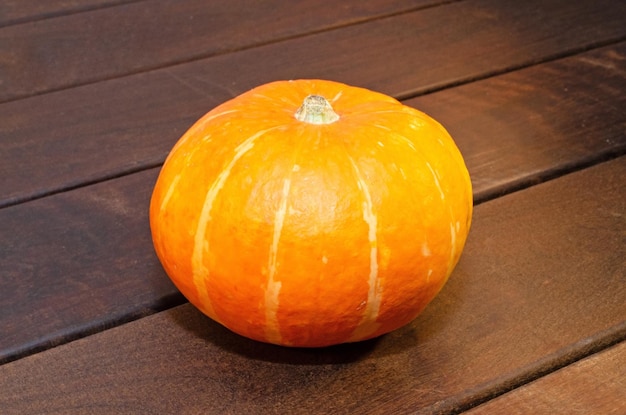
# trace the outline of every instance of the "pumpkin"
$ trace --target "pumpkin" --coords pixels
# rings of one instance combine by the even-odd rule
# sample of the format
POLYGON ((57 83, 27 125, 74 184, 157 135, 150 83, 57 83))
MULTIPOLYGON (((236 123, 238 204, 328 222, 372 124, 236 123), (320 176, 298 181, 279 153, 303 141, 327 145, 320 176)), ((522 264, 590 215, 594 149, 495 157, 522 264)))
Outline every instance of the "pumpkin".
POLYGON ((248 338, 286 346, 316 347, 370 339, 410 323, 440 291, 460 257, 468 233, 472 214, 472 191, 470 178, 460 152, 446 130, 432 118, 381 93, 324 80, 276 81, 256 88, 214 108, 195 123, 174 146, 159 173, 150 204, 150 222, 155 250, 167 274, 189 301, 210 318, 248 338))

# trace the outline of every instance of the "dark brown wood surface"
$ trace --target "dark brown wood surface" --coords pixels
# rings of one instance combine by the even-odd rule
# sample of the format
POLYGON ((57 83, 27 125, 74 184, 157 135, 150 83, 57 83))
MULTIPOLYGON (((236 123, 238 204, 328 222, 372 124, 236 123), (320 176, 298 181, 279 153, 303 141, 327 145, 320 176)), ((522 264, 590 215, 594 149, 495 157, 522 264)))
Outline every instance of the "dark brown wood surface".
POLYGON ((435 0, 344 2, 331 6, 320 0, 289 2, 244 0, 205 2, 197 0, 25 0, 0 3, 0 326, 0 413, 457 413, 463 411, 524 413, 529 397, 536 397, 535 411, 547 410, 566 398, 592 414, 626 406, 621 370, 610 365, 624 359, 610 347, 626 340, 626 50, 626 2, 606 0, 565 1, 435 0), (469 244, 450 282, 423 314, 407 327, 373 341, 318 350, 287 349, 256 343, 236 336, 199 314, 172 285, 153 254, 147 216, 148 200, 161 163, 176 140, 201 114, 243 91, 270 80, 304 77, 328 78, 385 92, 439 119, 455 137, 472 175, 476 208, 469 244), (602 394, 576 401, 576 395, 590 384, 605 385, 602 394))
POLYGON ((157 169, 148 171, 25 204, 0 210, 0 233, 6 243, 0 251, 1 276, 0 281, 0 325, 2 332, 0 339, 0 362, 17 357, 109 327, 183 301, 162 270, 153 250, 149 230, 147 211, 152 185, 156 179, 157 169))
MULTIPOLYGON (((157 310, 170 303, 183 301, 161 271, 152 250, 147 221, 148 200, 158 169, 148 171, 0 210, 0 234, 11 235, 11 247, 0 251, 0 264, 6 276, 0 280, 0 292, 12 293, 0 304, 0 323, 6 327, 0 342, 0 361, 11 359, 144 314, 148 310, 157 310), (63 299, 71 296, 74 306, 69 309, 63 299)), ((476 199, 480 201, 588 164, 626 152, 626 115, 621 109, 625 105, 626 63, 615 56, 626 55, 626 43, 608 47, 410 100, 406 102, 430 113, 445 124, 456 139, 466 159, 473 180, 476 199), (587 121, 604 117, 602 124, 587 121)), ((141 135, 131 147, 143 156, 153 150, 149 139, 141 135)), ((152 130, 136 129, 153 135, 166 128, 170 118, 154 116, 143 120, 159 120, 152 130)), ((132 150, 122 147, 102 161, 116 163, 132 150)), ((67 175, 84 171, 68 162, 67 175)), ((33 182, 33 174, 20 173, 25 182, 33 182)), ((75 162, 87 167, 81 156, 75 162)), ((102 152, 95 152, 92 157, 102 157, 102 152)), ((168 151, 164 143, 161 152, 168 151)), ((67 130, 64 135, 75 136, 67 130)))
POLYGON ((626 237, 624 233, 626 156, 477 206, 472 232, 462 259, 446 287, 422 315, 410 325, 377 340, 323 349, 291 349, 261 344, 240 337, 213 323, 188 304, 7 364, 0 368, 0 406, 6 414, 41 413, 299 413, 308 414, 349 413, 420 413, 458 411, 626 338, 626 237))
POLYGON ((625 341, 607 350, 587 358, 495 399, 468 412, 468 415, 484 415, 499 414, 518 415, 533 414, 537 415, 572 414, 595 414, 618 415, 626 413, 626 345, 625 341))

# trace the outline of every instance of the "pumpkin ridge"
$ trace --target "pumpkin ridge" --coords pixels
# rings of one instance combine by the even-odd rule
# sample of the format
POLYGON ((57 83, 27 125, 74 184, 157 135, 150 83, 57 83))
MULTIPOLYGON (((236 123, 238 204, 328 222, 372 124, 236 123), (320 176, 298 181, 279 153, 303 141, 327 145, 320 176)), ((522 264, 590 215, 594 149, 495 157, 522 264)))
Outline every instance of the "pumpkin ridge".
MULTIPOLYGON (((300 166, 298 160, 303 146, 307 144, 306 136, 296 145, 292 155, 292 166, 287 176, 284 180, 279 205, 275 215, 274 226, 268 259, 268 275, 265 298, 266 318, 266 326, 265 331, 266 341, 276 344, 281 344, 286 343, 281 332, 281 328, 278 318, 279 299, 282 282, 274 280, 278 271, 278 250, 285 219, 288 214, 288 205, 292 182, 294 173, 300 170, 300 166)), ((278 127, 290 126, 285 124, 278 127)))
POLYGON ((159 215, 163 215, 163 214, 166 210, 167 205, 169 202, 182 175, 178 174, 172 179, 172 180, 168 188, 163 197, 159 206, 159 215))
POLYGON ((274 343, 281 343, 281 338, 277 316, 277 311, 279 304, 279 296, 282 283, 274 280, 277 269, 277 258, 278 246, 284 223, 284 221, 287 211, 287 206, 288 198, 291 186, 291 175, 284 180, 280 204, 275 216, 274 227, 268 262, 268 278, 265 296, 266 320, 266 336, 268 341, 274 343))
POLYGON ((219 192, 228 178, 234 166, 240 158, 253 148, 256 140, 270 131, 278 127, 272 127, 256 133, 245 140, 235 148, 235 154, 231 160, 220 173, 209 189, 204 200, 196 229, 191 260, 192 262, 192 278, 193 284, 196 288, 200 302, 206 308, 209 315, 214 316, 219 321, 213 308, 207 287, 207 280, 211 271, 204 264, 204 253, 210 249, 206 235, 209 224, 212 219, 211 212, 215 200, 219 192))
POLYGON ((363 208, 363 218, 368 227, 368 237, 370 244, 370 270, 368 280, 369 285, 367 302, 364 310, 362 319, 360 323, 351 335, 351 341, 370 335, 376 331, 379 325, 375 322, 380 310, 380 305, 382 294, 382 289, 378 277, 378 254, 377 231, 377 217, 373 210, 373 204, 368 186, 363 178, 357 165, 354 159, 348 153, 348 158, 353 168, 358 187, 364 197, 363 208))
POLYGON ((429 161, 425 161, 425 164, 431 173, 435 184, 439 192, 439 195, 442 201, 445 200, 445 194, 441 186, 440 179, 439 175, 437 173, 429 161))
POLYGON ((450 254, 450 258, 448 268, 451 271, 456 254, 457 247, 456 246, 457 242, 456 241, 456 234, 455 223, 451 222, 450 225, 451 250, 450 254))

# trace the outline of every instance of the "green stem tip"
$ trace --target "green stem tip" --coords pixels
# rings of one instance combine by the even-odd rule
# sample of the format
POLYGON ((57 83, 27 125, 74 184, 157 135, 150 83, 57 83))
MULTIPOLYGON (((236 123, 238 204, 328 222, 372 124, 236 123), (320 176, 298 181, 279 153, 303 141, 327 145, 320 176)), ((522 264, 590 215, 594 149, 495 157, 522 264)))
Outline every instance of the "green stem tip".
POLYGON ((336 121, 340 118, 334 111, 331 105, 323 96, 317 95, 309 95, 304 100, 302 105, 295 114, 295 118, 300 121, 319 125, 330 124, 336 121))

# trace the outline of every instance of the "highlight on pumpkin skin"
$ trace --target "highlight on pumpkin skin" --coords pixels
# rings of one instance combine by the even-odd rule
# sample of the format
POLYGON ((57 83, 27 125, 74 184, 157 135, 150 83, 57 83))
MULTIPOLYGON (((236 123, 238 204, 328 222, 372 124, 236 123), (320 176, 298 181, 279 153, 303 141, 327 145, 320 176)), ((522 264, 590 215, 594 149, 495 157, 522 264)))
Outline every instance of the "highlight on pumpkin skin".
POLYGON ((290 346, 315 347, 374 338, 411 322, 440 291, 458 261, 468 234, 472 212, 471 182, 460 153, 443 127, 426 115, 383 94, 330 81, 302 80, 273 82, 254 89, 218 106, 197 121, 176 143, 161 170, 150 203, 150 222, 156 253, 176 287, 203 313, 239 334, 260 341, 290 346))

